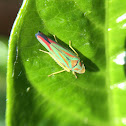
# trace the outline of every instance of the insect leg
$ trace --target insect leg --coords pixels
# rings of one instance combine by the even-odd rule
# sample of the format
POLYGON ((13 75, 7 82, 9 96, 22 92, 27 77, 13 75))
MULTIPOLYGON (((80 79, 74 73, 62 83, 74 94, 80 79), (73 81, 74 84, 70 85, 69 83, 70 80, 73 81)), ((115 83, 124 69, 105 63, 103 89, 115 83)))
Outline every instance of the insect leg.
POLYGON ((60 66, 64 68, 63 70, 53 73, 49 75, 48 76, 48 77, 53 75, 56 74, 66 71, 69 72, 69 70, 64 67, 61 63, 57 61, 53 55, 49 52, 39 49, 39 51, 41 51, 50 55, 60 66))
POLYGON ((69 46, 76 55, 78 56, 78 54, 73 48, 71 45, 71 41, 69 41, 69 46))
POLYGON ((62 71, 55 72, 49 75, 48 76, 48 77, 53 75, 56 74, 66 71, 67 70, 60 70, 62 71))
POLYGON ((56 42, 58 43, 58 42, 55 35, 53 35, 56 42))
POLYGON ((76 74, 73 70, 72 72, 75 76, 75 78, 77 78, 76 74))
POLYGON ((39 51, 43 52, 48 54, 54 59, 53 55, 49 52, 39 49, 39 51))
POLYGON ((49 54, 49 52, 39 49, 39 51, 49 54))

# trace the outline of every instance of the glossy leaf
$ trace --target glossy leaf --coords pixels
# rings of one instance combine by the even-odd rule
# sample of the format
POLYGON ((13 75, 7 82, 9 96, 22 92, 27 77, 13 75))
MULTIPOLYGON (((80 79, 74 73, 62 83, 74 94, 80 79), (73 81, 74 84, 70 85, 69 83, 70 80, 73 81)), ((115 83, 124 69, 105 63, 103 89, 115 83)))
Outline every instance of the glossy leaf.
POLYGON ((8 92, 7 99, 8 97, 7 110, 7 122, 8 126, 24 126, 22 125, 31 126, 72 126, 76 125, 81 126, 107 126, 122 125, 124 124, 126 111, 124 108, 125 100, 124 102, 125 88, 125 59, 122 65, 115 63, 115 58, 121 53, 125 52, 125 18, 121 24, 115 21, 122 15, 125 14, 125 9, 124 4, 119 4, 117 0, 113 1, 89 0, 64 0, 60 1, 54 0, 25 0, 18 15, 13 27, 10 38, 8 69, 8 92), (50 77, 47 75, 63 69, 57 65, 53 59, 47 55, 39 51, 39 49, 47 50, 36 40, 35 35, 38 31, 41 31, 49 37, 53 39, 53 35, 55 34, 60 44, 67 48, 69 40, 71 40, 73 46, 83 60, 86 67, 86 71, 85 74, 78 74, 78 80, 70 73, 66 72, 50 77), (122 6, 122 10, 114 13, 118 6, 122 6), (123 83, 124 87, 121 89, 117 86, 123 83), (124 28, 122 29, 122 24, 124 28))

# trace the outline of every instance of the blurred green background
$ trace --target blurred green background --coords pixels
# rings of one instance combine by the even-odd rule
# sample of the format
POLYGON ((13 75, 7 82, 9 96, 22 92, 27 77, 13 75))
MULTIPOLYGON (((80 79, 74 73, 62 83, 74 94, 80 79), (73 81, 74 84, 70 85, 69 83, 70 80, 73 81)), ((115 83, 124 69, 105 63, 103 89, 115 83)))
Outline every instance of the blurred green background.
POLYGON ((4 120, 5 122, 5 110, 6 106, 5 108, 6 100, 6 75, 7 61, 7 47, 8 37, 6 36, 0 36, 0 126, 4 126, 5 125, 4 120))
POLYGON ((0 126, 5 126, 5 118, 6 102, 6 78, 7 62, 8 46, 8 41, 11 29, 14 21, 17 15, 17 13, 22 3, 22 0, 17 0, 19 1, 14 0, 12 1, 4 0, 0 0, 0 126))

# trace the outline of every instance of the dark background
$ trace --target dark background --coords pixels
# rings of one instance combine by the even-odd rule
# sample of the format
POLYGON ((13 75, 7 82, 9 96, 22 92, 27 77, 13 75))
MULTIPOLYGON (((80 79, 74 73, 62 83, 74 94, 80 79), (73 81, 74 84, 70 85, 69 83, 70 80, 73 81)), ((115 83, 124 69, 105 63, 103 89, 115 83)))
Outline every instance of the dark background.
POLYGON ((0 35, 4 35, 9 37, 12 26, 17 14, 20 7, 22 3, 22 0, 0 0, 0 35))

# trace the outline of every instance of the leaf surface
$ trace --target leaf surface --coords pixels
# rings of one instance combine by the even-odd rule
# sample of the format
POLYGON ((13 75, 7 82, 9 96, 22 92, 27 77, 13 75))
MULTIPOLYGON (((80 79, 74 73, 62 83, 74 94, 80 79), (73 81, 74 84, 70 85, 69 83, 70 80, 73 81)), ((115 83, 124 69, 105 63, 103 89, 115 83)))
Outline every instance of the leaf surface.
POLYGON ((125 50, 125 38, 124 29, 120 28, 120 23, 117 24, 116 20, 120 15, 124 14, 124 11, 114 14, 114 10, 118 4, 117 0, 112 2, 97 0, 65 0, 61 1, 53 0, 28 0, 24 1, 13 27, 10 38, 8 70, 8 89, 7 122, 8 126, 26 125, 29 126, 46 126, 50 125, 59 126, 72 126, 76 125, 81 126, 106 126, 123 125, 122 120, 124 117, 120 110, 124 108, 123 98, 121 98, 119 104, 117 104, 118 99, 118 95, 124 96, 125 91, 124 87, 121 91, 121 89, 117 87, 119 83, 125 83, 125 79, 124 64, 120 65, 114 62, 114 58, 125 50), (78 79, 76 79, 72 73, 65 72, 54 76, 48 77, 49 74, 62 70, 62 68, 47 54, 40 52, 39 49, 47 50, 36 40, 35 35, 39 30, 49 37, 53 39, 53 35, 56 35, 58 42, 65 47, 68 48, 68 43, 71 39, 73 48, 77 51, 81 59, 83 60, 86 67, 86 72, 83 74, 78 74, 78 79), (118 117, 119 122, 114 121, 118 117), (113 30, 108 31, 108 27, 113 30), (120 33, 117 33, 117 27, 120 33), (114 39, 116 35, 117 39, 114 39))

